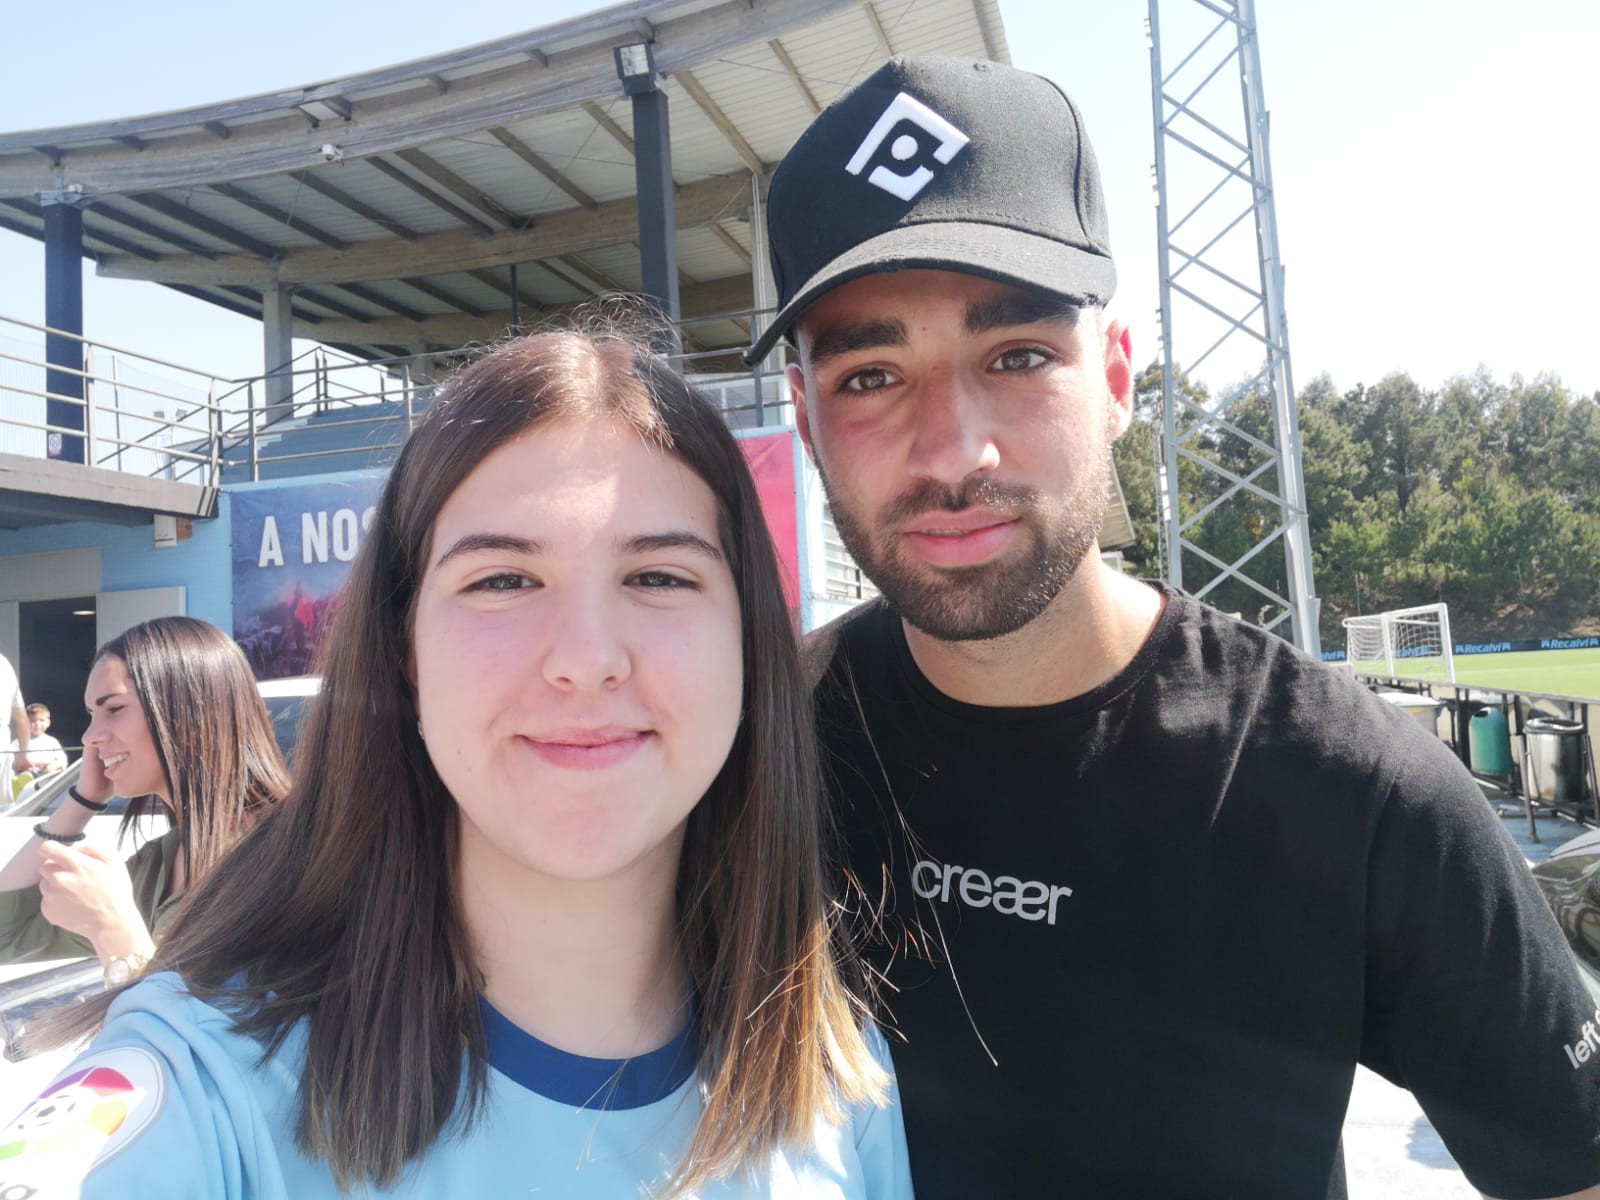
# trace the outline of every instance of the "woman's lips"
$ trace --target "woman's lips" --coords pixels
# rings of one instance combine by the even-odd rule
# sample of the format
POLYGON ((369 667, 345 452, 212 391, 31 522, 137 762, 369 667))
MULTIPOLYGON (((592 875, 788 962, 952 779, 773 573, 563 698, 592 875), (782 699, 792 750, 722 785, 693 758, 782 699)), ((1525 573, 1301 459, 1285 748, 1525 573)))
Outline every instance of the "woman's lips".
POLYGON ((569 731, 524 738, 527 745, 544 761, 554 766, 572 769, 602 769, 620 764, 638 752, 652 735, 649 731, 633 730, 583 730, 569 731))

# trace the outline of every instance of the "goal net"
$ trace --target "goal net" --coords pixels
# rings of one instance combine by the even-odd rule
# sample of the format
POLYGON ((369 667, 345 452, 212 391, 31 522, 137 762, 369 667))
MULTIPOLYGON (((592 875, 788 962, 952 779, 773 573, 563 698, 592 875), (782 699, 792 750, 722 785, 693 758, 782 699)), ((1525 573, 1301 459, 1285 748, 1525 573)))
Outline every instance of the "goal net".
POLYGON ((1345 619, 1347 665, 1354 674, 1454 682, 1453 651, 1447 604, 1438 603, 1345 619))

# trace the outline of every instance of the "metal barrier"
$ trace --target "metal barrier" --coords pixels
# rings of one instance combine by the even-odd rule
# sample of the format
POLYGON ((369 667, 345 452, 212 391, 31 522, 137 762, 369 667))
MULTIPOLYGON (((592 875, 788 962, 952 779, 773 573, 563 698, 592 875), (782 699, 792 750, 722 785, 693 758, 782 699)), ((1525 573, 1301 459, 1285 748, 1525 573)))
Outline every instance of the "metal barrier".
MULTIPOLYGON (((286 379, 283 398, 267 402, 266 377, 226 378, 40 325, 0 316, 0 452, 46 459, 68 439, 83 439, 83 463, 98 468, 218 488, 228 472, 255 482, 276 465, 396 451, 444 378, 477 351, 468 349, 365 361, 319 345, 305 351, 272 375, 275 395, 286 379), (77 343, 82 350, 79 368, 46 361, 45 337, 77 343), (51 401, 83 410, 83 427, 50 423, 45 417, 51 401), (51 377, 68 380, 79 396, 48 388, 51 377), (309 435, 312 429, 339 432, 332 447, 309 435)), ((674 363, 721 408, 731 427, 746 428, 792 423, 781 360, 775 369, 727 372, 698 370, 710 362, 728 363, 733 350, 674 355, 674 363)), ((683 325, 761 315, 752 311, 688 320, 683 325)))
POLYGON ((1410 692, 1442 701, 1450 717, 1448 741, 1470 772, 1522 802, 1531 840, 1538 842, 1536 811, 1541 810, 1558 817, 1591 826, 1600 826, 1600 778, 1595 763, 1591 706, 1600 707, 1600 698, 1403 677, 1360 675, 1355 677, 1369 686, 1410 692), (1548 735, 1548 729, 1540 727, 1541 718, 1556 718, 1579 727, 1585 763, 1581 770, 1585 787, 1575 796, 1568 777, 1562 788, 1546 787, 1536 781, 1550 770, 1534 752, 1529 740, 1548 735), (1515 769, 1504 773, 1473 770, 1470 721, 1483 708, 1497 708, 1506 718, 1509 737, 1521 743, 1515 769))

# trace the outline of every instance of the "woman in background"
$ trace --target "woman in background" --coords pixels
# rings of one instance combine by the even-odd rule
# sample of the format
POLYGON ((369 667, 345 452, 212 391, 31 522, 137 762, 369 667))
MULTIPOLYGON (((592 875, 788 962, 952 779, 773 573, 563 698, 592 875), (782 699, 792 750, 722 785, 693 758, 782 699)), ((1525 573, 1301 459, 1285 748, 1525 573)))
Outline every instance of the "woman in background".
POLYGON ((195 894, 142 984, 116 997, 94 1047, 13 1126, 31 1139, 17 1170, 95 1195, 317 1197, 364 1189, 419 1196, 910 1196, 903 1135, 883 1045, 840 980, 821 861, 818 768, 793 634, 764 517, 741 452, 716 411, 637 338, 604 331, 541 334, 510 343, 465 370, 437 397, 395 464, 323 649, 323 687, 298 744, 300 768, 290 796, 195 894), (92 1087, 134 1097, 114 1134, 63 1150, 56 1126, 92 1087))
POLYGON ((181 897, 207 875, 228 848, 288 791, 288 775, 271 723, 242 651, 225 633, 202 620, 164 616, 135 626, 99 649, 84 691, 89 718, 79 779, 55 810, 34 827, 34 839, 0 869, 0 962, 13 963, 96 954, 112 982, 125 982, 142 968, 181 897), (85 826, 116 794, 132 798, 121 822, 124 836, 140 815, 163 813, 171 823, 166 835, 141 847, 125 862, 83 843, 85 826))

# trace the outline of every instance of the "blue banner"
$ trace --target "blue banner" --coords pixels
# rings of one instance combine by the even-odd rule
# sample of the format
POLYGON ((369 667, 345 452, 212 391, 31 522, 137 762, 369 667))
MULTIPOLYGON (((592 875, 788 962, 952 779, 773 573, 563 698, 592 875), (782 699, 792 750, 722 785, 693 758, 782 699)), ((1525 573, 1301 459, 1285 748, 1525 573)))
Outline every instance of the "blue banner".
MULTIPOLYGON (((1600 636, 1559 637, 1528 638, 1455 644, 1452 651, 1456 655, 1493 654, 1515 652, 1600 648, 1600 636)), ((1344 662, 1347 656, 1345 650, 1330 650, 1322 652, 1322 660, 1332 662, 1344 662)), ((1397 653, 1396 658, 1426 656, 1432 652, 1424 649, 1413 649, 1397 653)))
POLYGON ((303 482, 231 492, 234 637, 245 650, 258 679, 310 674, 320 639, 337 600, 337 594, 373 518, 385 475, 379 474, 337 482, 303 482))

